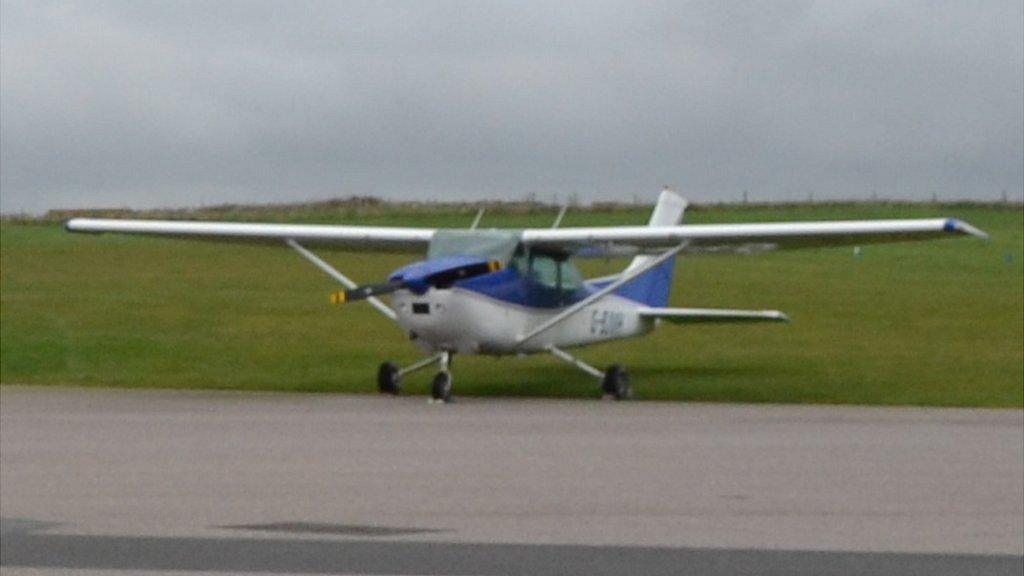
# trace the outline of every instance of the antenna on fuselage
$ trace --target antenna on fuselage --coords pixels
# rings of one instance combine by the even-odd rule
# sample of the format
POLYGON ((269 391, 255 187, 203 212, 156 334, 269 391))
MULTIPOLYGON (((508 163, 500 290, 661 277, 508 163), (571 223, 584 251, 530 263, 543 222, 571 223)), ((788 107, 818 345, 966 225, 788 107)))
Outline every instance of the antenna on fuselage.
POLYGON ((485 212, 485 208, 481 207, 478 211, 469 229, 474 231, 478 226, 485 212))
POLYGON ((562 221, 568 209, 568 205, 563 205, 560 209, 558 214, 551 227, 553 229, 558 228, 562 221))

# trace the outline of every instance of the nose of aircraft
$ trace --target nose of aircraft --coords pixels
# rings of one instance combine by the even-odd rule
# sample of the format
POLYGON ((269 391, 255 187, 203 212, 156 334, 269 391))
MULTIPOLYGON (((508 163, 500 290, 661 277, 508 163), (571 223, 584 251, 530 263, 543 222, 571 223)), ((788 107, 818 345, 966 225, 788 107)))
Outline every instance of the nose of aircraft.
POLYGON ((416 262, 402 267, 391 273, 386 283, 372 284, 365 284, 342 292, 332 293, 331 300, 337 304, 354 301, 391 293, 405 289, 416 295, 424 295, 431 287, 442 289, 450 287, 456 281, 496 271, 501 268, 501 262, 476 256, 447 256, 416 262))
POLYGON ((453 283, 459 280, 495 271, 501 268, 500 262, 477 256, 456 255, 442 257, 420 261, 402 267, 392 272, 388 279, 389 283, 399 283, 414 293, 420 295, 426 292, 430 287, 441 288, 448 288, 453 283))

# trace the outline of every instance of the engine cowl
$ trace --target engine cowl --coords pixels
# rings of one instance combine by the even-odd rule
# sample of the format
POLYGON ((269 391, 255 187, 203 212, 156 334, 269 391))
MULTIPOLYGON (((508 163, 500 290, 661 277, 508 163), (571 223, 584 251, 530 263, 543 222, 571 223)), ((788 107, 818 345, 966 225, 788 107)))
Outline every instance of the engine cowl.
POLYGON ((448 288, 456 281, 496 271, 501 269, 501 263, 496 260, 490 260, 476 256, 446 256, 437 258, 416 262, 395 270, 388 278, 388 283, 399 283, 405 288, 416 294, 423 294, 431 287, 441 289, 448 288))

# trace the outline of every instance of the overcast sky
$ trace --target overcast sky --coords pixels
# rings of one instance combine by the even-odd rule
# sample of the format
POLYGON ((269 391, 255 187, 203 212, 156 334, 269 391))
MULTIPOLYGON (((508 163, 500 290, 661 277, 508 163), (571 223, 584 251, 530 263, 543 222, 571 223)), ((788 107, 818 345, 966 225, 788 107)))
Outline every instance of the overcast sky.
POLYGON ((169 206, 310 199, 359 194, 412 199, 522 198, 531 192, 544 200, 576 194, 581 200, 650 199, 667 183, 698 202, 737 198, 748 188, 752 199, 843 198, 929 198, 1020 199, 1024 193, 1024 18, 1021 0, 894 2, 890 0, 737 2, 327 2, 185 1, 61 2, 0 0, 0 212, 39 212, 53 207, 169 206))

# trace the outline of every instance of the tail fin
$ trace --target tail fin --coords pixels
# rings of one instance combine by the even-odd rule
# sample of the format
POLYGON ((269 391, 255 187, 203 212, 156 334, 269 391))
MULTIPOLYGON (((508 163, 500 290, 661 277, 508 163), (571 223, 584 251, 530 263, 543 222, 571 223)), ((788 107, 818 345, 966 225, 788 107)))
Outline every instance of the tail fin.
MULTIPOLYGON (((668 302, 674 268, 674 259, 670 259, 646 272, 616 291, 617 294, 652 307, 665 307, 668 302)), ((686 200, 666 188, 661 193, 647 225, 652 227, 673 226, 680 223, 688 204, 686 200)), ((655 256, 642 255, 634 258, 624 272, 628 272, 642 266, 655 256)))

